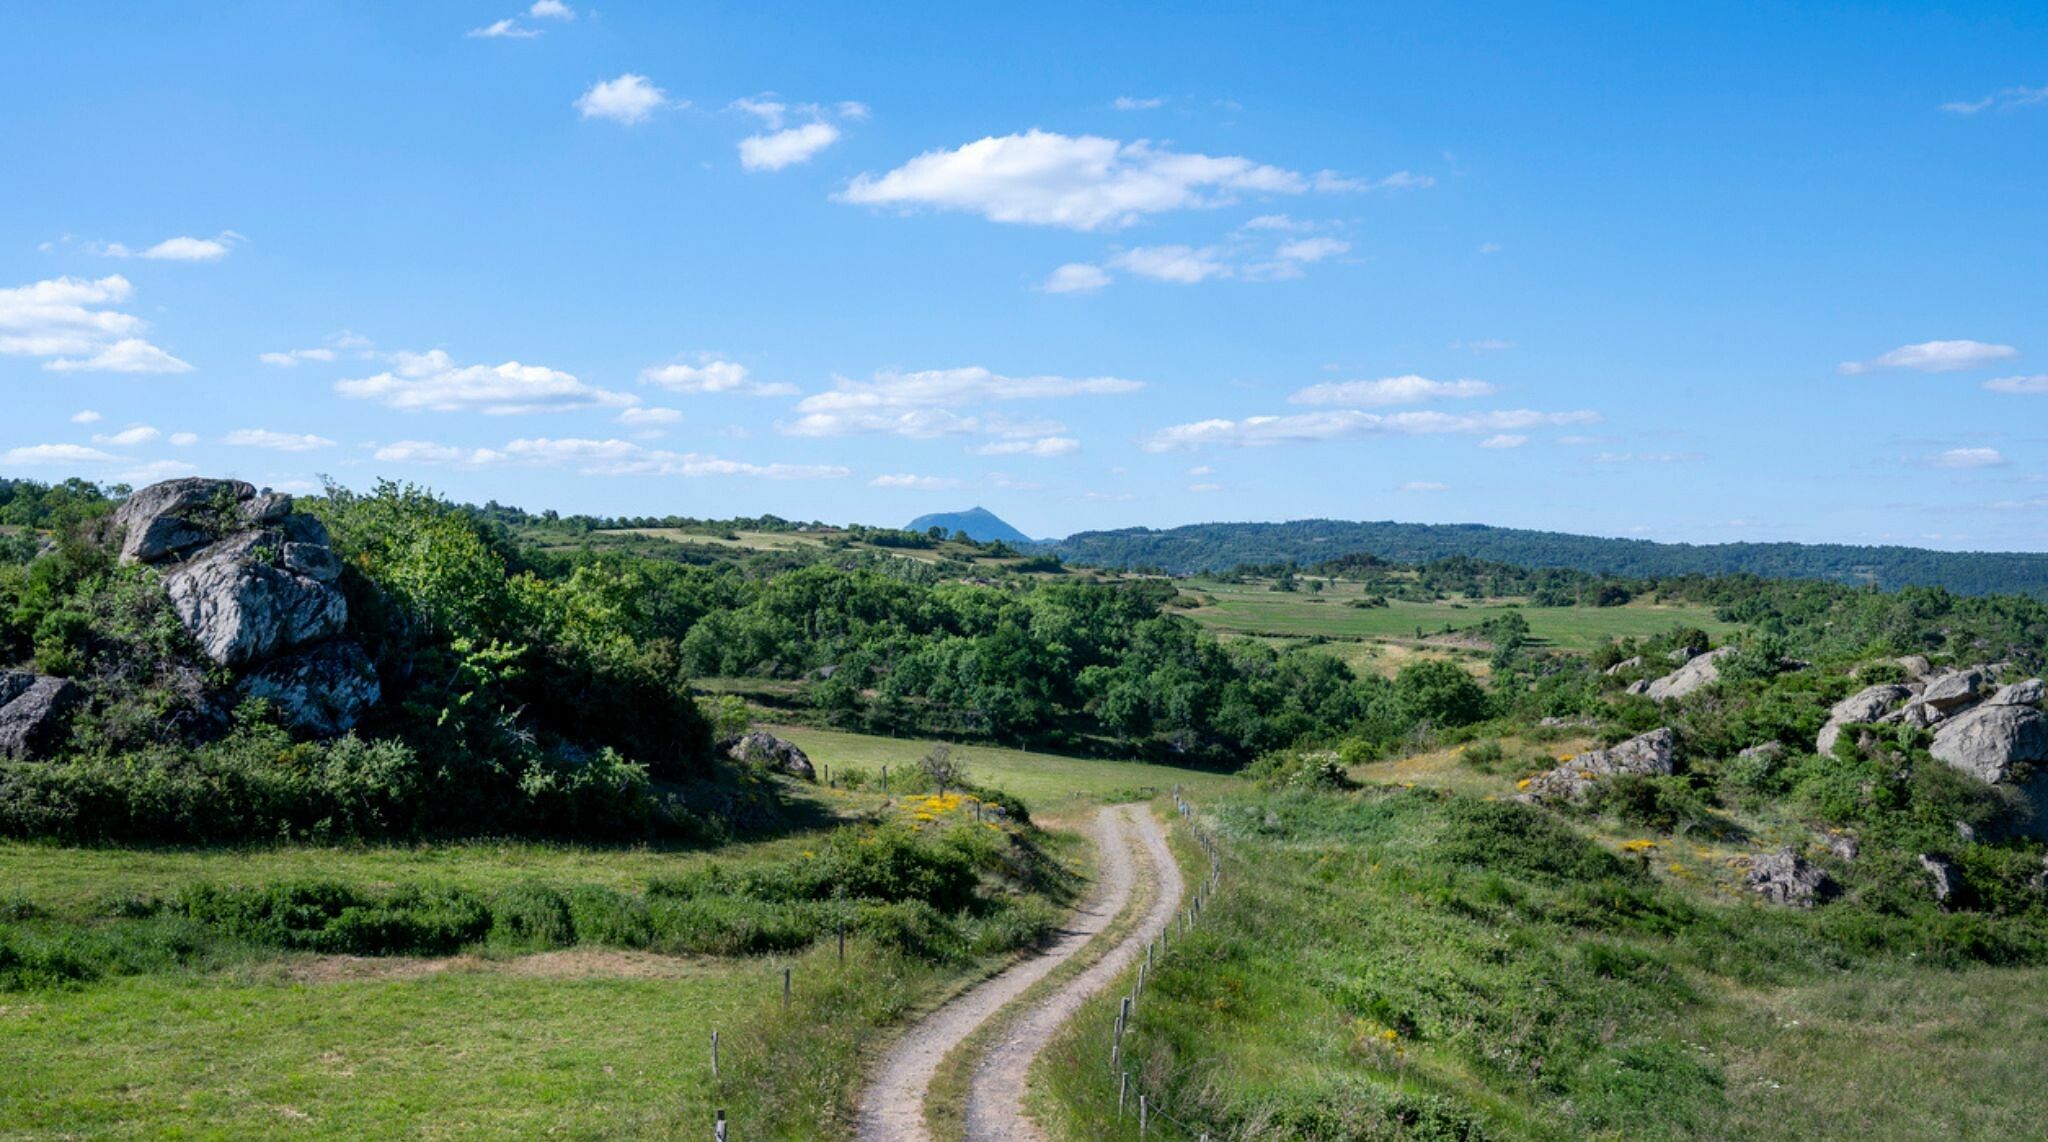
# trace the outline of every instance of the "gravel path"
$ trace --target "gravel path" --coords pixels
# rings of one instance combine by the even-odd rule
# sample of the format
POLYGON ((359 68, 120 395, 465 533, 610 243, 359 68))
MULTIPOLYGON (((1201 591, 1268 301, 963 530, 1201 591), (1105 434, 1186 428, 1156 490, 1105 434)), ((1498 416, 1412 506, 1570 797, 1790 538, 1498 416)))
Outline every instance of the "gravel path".
POLYGON ((1102 933, 1129 902, 1137 880, 1128 830, 1134 827, 1155 868, 1162 888, 1141 929, 1103 960, 1031 1008, 1010 1029, 975 1073, 967 1121, 970 1138, 1042 1138, 1021 1116, 1024 1079, 1030 1064, 1065 1018, 1134 958, 1170 919, 1181 895, 1181 879, 1156 820, 1143 805, 1101 809, 1093 830, 1102 870, 1096 887, 1055 942, 1041 954, 1017 964, 955 998, 911 1028, 885 1058, 878 1075, 863 1095, 857 1137, 864 1142, 930 1142, 923 1115, 925 1093, 942 1060, 975 1030, 1102 933))

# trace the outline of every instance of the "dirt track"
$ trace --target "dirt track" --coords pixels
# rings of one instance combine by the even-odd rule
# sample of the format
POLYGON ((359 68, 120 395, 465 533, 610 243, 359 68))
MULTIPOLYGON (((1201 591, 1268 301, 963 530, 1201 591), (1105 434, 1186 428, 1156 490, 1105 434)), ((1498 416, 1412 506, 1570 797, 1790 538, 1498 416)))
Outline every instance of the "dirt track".
POLYGON ((990 1018, 1000 1015, 1009 1021, 1000 1039, 976 1066, 965 1116, 970 1140, 1042 1139, 1044 1135, 1022 1114, 1025 1081, 1030 1065, 1060 1026, 1135 959, 1170 921, 1183 893, 1183 882, 1158 822, 1144 805, 1102 808, 1093 827, 1102 870, 1098 885, 1057 940, 1042 953, 1017 964, 954 999, 912 1027, 889 1053, 863 1097, 857 1136, 864 1142, 928 1142, 923 1098, 944 1057, 990 1018), (1020 1012, 1005 1011, 1027 990, 1098 937, 1127 905, 1137 883, 1131 833, 1146 852, 1156 890, 1142 923, 1109 953, 1074 978, 1020 1012))

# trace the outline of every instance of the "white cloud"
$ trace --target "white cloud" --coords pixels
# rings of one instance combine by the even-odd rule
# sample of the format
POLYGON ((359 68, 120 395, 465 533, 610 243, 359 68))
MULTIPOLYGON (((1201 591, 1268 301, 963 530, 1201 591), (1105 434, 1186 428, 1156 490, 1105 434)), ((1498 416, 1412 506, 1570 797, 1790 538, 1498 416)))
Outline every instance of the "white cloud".
POLYGON ((1051 436, 1041 438, 997 441, 989 442, 975 449, 976 454, 987 456, 1010 455, 1023 455, 1039 457, 1051 457, 1071 454, 1081 447, 1078 441, 1069 437, 1051 436))
POLYGON ((1300 173, 1238 157, 1174 152, 1142 140, 1129 143, 1097 136, 1070 136, 1034 129, 1026 133, 984 138, 953 149, 929 151, 880 176, 864 174, 851 181, 837 199, 851 204, 967 211, 997 222, 1058 226, 1084 231, 1124 227, 1149 214, 1224 206, 1247 194, 1305 194, 1315 184, 1300 173))
POLYGON ((753 171, 778 170, 805 162, 840 138, 840 129, 828 123, 815 122, 765 135, 750 136, 739 143, 742 168, 753 171))
POLYGON ((1492 434, 1535 427, 1598 422, 1599 414, 1589 411, 1553 413, 1530 410, 1506 410, 1467 414, 1421 411, 1381 414, 1352 410, 1342 410, 1283 416, 1256 416, 1234 421, 1220 418, 1167 427, 1141 440, 1146 451, 1159 452, 1206 446, 1255 447, 1307 443, 1359 436, 1376 436, 1456 434, 1492 434))
POLYGON ((1592 463, 1605 464, 1621 464, 1652 463, 1659 464, 1692 462, 1703 458, 1700 453, 1693 452, 1601 452, 1589 458, 1592 463))
POLYGON ((1435 399, 1467 399, 1493 395, 1498 390, 1490 383, 1469 379, 1438 381, 1412 374, 1380 379, 1317 384, 1297 391, 1288 398, 1290 403, 1298 404, 1367 407, 1419 403, 1435 399))
POLYGON ((304 361, 333 362, 337 355, 335 350, 325 347, 261 353, 257 359, 263 363, 281 367, 292 367, 304 361))
POLYGON ((1983 388, 1990 391, 2008 394, 2048 394, 2048 373, 2029 376, 2018 376, 1998 378, 1984 382, 1983 388))
POLYGON ((460 464, 479 466, 500 462, 504 459, 503 453, 484 448, 470 449, 428 441, 407 440, 377 447, 373 453, 373 458, 379 461, 393 463, 460 464))
POLYGON ((397 368, 371 377, 337 381, 334 389, 344 397, 374 401, 401 411, 474 411, 492 415, 557 412, 596 407, 622 408, 639 403, 636 396, 601 389, 584 383, 571 374, 537 365, 529 366, 513 361, 495 366, 457 366, 445 351, 436 349, 423 354, 400 351, 392 356, 397 368))
POLYGON ((138 338, 125 338, 107 346, 91 356, 83 358, 61 358, 44 363, 44 369, 59 372, 106 372, 159 374, 190 372, 194 367, 145 340, 138 338))
POLYGON ((850 470, 837 465, 759 464, 729 460, 708 454, 661 451, 618 440, 566 439, 516 439, 505 446, 504 453, 512 462, 574 468, 587 475, 693 476, 740 475, 768 479, 834 479, 851 475, 850 470))
POLYGON ((1194 477, 1200 477, 1212 475, 1214 471, 1214 467, 1207 465, 1198 465, 1188 469, 1187 474, 1194 477))
POLYGON ((1454 345, 1453 349, 1461 347, 1468 351, 1475 353, 1487 353, 1511 350, 1517 347, 1517 343, 1511 340, 1495 338, 1482 338, 1463 343, 1462 346, 1454 345))
POLYGON ((1940 105, 1940 110, 1961 115, 1973 115, 1995 106, 2002 111, 2048 102, 2048 84, 2040 87, 2015 86, 1974 100, 1962 100, 1947 102, 1940 105))
POLYGON ((1219 260, 1219 251, 1212 247, 1198 249, 1184 244, 1134 248, 1121 252, 1111 259, 1111 264, 1128 272, 1156 280, 1182 284, 1197 284, 1211 278, 1231 276, 1231 266, 1219 260))
POLYGON ((1985 367, 1995 362, 2016 358, 2020 354, 2011 346, 1968 340, 1939 340, 1902 346, 1866 361, 1840 363, 1836 372, 1845 375, 1857 375, 1877 370, 1894 369, 1933 373, 1961 371, 1985 367))
POLYGON ((139 256, 146 259, 208 262, 221 260, 227 256, 238 235, 228 232, 214 238, 173 237, 160 242, 143 251, 139 256))
POLYGON ((228 432, 223 438, 223 443, 233 446, 252 447, 289 452, 309 451, 334 446, 336 441, 313 434, 295 434, 262 429, 239 429, 228 432))
POLYGON ((792 396, 799 392, 795 385, 784 382, 762 382, 751 379, 747 368, 737 363, 707 356, 698 365, 678 364, 650 367, 641 372, 641 383, 654 385, 679 393, 702 395, 723 394, 764 397, 792 396))
POLYGON ((560 0, 536 0, 526 12, 531 18, 550 18, 573 22, 576 16, 574 9, 560 0))
POLYGON ((473 29, 466 33, 467 38, 498 39, 531 39, 541 35, 541 31, 517 25, 514 20, 507 18, 473 29))
POLYGON ((1165 99, 1157 97, 1143 97, 1119 96, 1113 101, 1112 105, 1115 109, 1123 111, 1131 111, 1156 109, 1164 105, 1165 99))
POLYGON ((923 490, 935 490, 959 487, 961 483, 958 479, 901 473, 877 476, 869 482, 869 486, 880 488, 923 490))
POLYGON ((1143 387, 1140 382, 1113 377, 1071 378, 1056 376, 1008 377, 979 366, 914 372, 882 371, 870 382, 836 377, 833 389, 806 397, 795 406, 800 419, 779 428, 786 434, 802 436, 834 436, 867 433, 883 433, 924 438, 965 433, 983 433, 1012 437, 1056 435, 1061 427, 1046 421, 964 415, 950 410, 991 403, 1130 393, 1143 387))
POLYGON ((1289 215, 1283 213, 1256 216, 1242 225, 1240 229, 1250 231, 1266 230, 1288 232, 1312 229, 1312 224, 1297 221, 1289 215))
POLYGON ((0 461, 9 466, 96 465, 120 463, 122 458, 97 449, 75 444, 43 444, 11 448, 0 456, 0 461))
POLYGON ((174 446, 187 447, 198 443, 200 438, 197 433, 185 432, 172 433, 168 438, 168 442, 174 446))
POLYGON ((1418 189, 1426 189, 1435 186, 1434 177, 1401 170, 1378 179, 1345 177, 1332 171, 1321 171, 1314 176, 1312 183, 1315 189, 1323 191, 1356 191, 1418 189))
POLYGON ((1109 274, 1098 266, 1086 263, 1069 263, 1057 267, 1048 277, 1040 288, 1047 293, 1091 292, 1107 286, 1113 279, 1109 274))
POLYGON ((1527 443, 1529 437, 1521 434, 1498 434, 1481 442, 1480 447, 1490 449, 1511 449, 1518 448, 1527 443))
POLYGON ((846 100, 836 104, 835 110, 842 119, 860 121, 867 120, 871 115, 871 110, 868 105, 860 101, 846 100))
POLYGON ((645 76, 628 73, 611 80, 596 83, 577 100, 575 105, 584 118, 604 118, 628 125, 637 124, 668 102, 666 92, 652 84, 645 76))
POLYGON ((1928 467, 1942 469, 1973 469, 2004 466, 2009 462, 1997 449, 1984 447, 1968 447, 1951 449, 1924 457, 1921 462, 1928 467))
POLYGON ((1437 482, 1421 481, 1411 481, 1401 484, 1398 490, 1410 493, 1422 493, 1437 492, 1449 490, 1449 485, 1437 482))
POLYGON ((1276 251, 1277 255, 1284 260, 1304 262, 1315 262, 1346 253, 1351 249, 1350 243, 1338 239, 1326 237, 1315 237, 1281 244, 1276 251))
POLYGON ((159 430, 151 426, 137 424, 118 432, 109 434, 96 434, 92 436, 93 443, 115 447, 130 447, 150 442, 158 438, 161 434, 159 430))
POLYGON ((759 119, 769 131, 779 130, 785 122, 789 109, 788 105, 769 96, 756 97, 744 97, 733 101, 727 108, 751 115, 759 119))
POLYGON ((621 411, 615 419, 621 424, 637 427, 648 427, 672 425, 683 420, 683 415, 679 410, 661 407, 646 407, 642 408, 628 408, 621 411))
POLYGON ((73 414, 69 419, 73 423, 85 424, 97 422, 103 418, 101 413, 94 410, 86 409, 73 414))

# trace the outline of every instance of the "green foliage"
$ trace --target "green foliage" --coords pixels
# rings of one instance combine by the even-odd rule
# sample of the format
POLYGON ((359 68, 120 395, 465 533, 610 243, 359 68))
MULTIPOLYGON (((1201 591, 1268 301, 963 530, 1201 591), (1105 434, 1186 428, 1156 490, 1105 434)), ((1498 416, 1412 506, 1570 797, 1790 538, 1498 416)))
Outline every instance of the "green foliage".
POLYGON ((1424 723, 1439 727, 1458 727, 1484 720, 1491 712, 1490 699, 1476 679, 1454 663, 1437 660, 1421 660, 1403 667, 1395 679, 1395 694, 1401 710, 1411 722, 1424 723))

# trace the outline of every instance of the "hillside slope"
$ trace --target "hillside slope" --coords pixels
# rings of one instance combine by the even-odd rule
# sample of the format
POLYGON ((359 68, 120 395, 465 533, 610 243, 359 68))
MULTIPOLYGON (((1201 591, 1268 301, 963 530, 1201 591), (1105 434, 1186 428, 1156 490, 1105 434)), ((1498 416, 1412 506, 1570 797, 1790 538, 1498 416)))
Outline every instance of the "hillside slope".
POLYGON ((1470 524, 1425 524, 1314 519, 1274 523, 1211 523, 1162 530, 1142 528, 1076 533, 1052 548, 1071 563, 1107 567, 1157 567, 1176 573, 1222 570, 1243 563, 1294 562, 1305 564, 1353 552, 1367 552, 1395 562, 1422 562, 1460 555, 1537 567, 1554 567, 1637 577, 1734 573, 1872 584, 1888 589, 1909 585, 1940 586, 1962 594, 2021 593, 2048 599, 2048 554, 1948 552, 1906 547, 1784 543, 1672 544, 1470 524))
POLYGON ((978 542, 1001 541, 1014 544, 1027 544, 1035 541, 985 508, 977 506, 969 510, 928 514, 917 517, 907 525, 906 530, 922 532, 934 527, 941 527, 949 536, 955 532, 964 532, 978 542))

